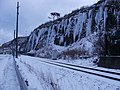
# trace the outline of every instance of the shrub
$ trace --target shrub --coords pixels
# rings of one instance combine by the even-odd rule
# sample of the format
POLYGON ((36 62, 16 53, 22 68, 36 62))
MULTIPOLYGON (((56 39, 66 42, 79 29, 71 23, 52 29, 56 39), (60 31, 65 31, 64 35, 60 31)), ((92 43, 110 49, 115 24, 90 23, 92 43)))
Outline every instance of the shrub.
POLYGON ((87 51, 86 51, 82 49, 76 49, 70 50, 68 49, 67 51, 63 51, 62 55, 60 56, 63 56, 64 59, 68 58, 75 59, 80 57, 78 56, 83 56, 88 55, 87 51))

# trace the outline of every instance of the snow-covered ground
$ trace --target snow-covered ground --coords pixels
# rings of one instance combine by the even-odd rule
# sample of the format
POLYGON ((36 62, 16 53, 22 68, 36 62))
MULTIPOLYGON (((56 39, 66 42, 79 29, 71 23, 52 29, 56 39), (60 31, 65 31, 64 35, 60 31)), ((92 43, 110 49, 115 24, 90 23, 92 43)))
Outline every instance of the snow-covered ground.
MULTIPOLYGON (((42 62, 40 61, 51 61, 48 59, 34 57, 26 56, 21 55, 23 56, 19 56, 19 57, 16 61, 19 68, 17 69, 19 69, 22 76, 25 81, 28 81, 28 90, 120 90, 120 82, 97 76, 77 71, 76 71, 58 66, 42 62)), ((16 73, 14 65, 13 57, 9 55, 0 55, 0 90, 20 90, 20 89, 16 73)), ((120 70, 108 69, 101 68, 91 63, 91 60, 93 59, 87 59, 86 62, 83 58, 83 60, 76 60, 71 62, 71 61, 58 60, 55 62, 60 62, 69 63, 73 64, 86 66, 99 69, 107 70, 116 72, 120 72, 120 70)))
POLYGON ((0 55, 0 90, 20 90, 19 84, 18 81, 15 70, 14 65, 13 57, 9 55, 0 55))
MULTIPOLYGON (((39 60, 49 60, 47 59, 40 58, 25 56, 20 56, 19 59, 16 59, 17 63, 18 66, 23 78, 28 81, 28 89, 31 90, 120 90, 120 82, 111 80, 101 77, 100 77, 93 75, 88 74, 81 72, 75 71, 65 68, 57 66, 42 62, 39 60)), ((92 66, 92 64, 88 62, 90 62, 89 60, 86 62, 82 61, 82 65, 85 65, 87 63, 88 67, 89 66, 92 66)), ((77 61, 80 65, 81 60, 77 61)), ((93 64, 93 68, 94 67, 98 67, 97 66, 93 64)), ((62 61, 63 60, 59 61, 62 62, 62 61)), ((117 70, 112 70, 115 71, 117 70)))

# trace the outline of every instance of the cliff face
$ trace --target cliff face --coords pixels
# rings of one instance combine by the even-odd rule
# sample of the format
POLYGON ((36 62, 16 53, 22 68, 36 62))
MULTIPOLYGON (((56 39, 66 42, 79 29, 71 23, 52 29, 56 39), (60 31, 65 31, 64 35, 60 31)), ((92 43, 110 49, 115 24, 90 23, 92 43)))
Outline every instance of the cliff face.
POLYGON ((51 21, 41 25, 32 32, 27 39, 23 45, 21 43, 19 50, 25 53, 32 53, 32 54, 37 56, 50 58, 53 56, 57 56, 59 55, 59 58, 64 57, 77 57, 86 55, 89 56, 104 54, 111 54, 115 54, 116 51, 113 50, 118 50, 119 55, 120 53, 120 44, 119 46, 120 40, 120 34, 119 36, 120 30, 120 1, 118 0, 100 0, 99 2, 89 7, 83 7, 74 11, 73 11, 69 14, 68 14, 63 17, 56 19, 58 20, 51 21), (58 55, 52 55, 53 53, 58 55))
MULTIPOLYGON (((120 1, 118 0, 100 0, 99 2, 89 7, 83 7, 80 9, 76 10, 69 14, 65 16, 54 21, 46 22, 48 23, 43 24, 34 30, 30 35, 28 41, 26 45, 26 52, 28 52, 32 50, 39 51, 37 50, 41 50, 44 48, 44 50, 52 50, 55 44, 56 45, 61 46, 68 47, 74 43, 75 43, 79 42, 79 44, 81 43, 82 46, 79 45, 81 48, 85 46, 86 41, 90 42, 92 44, 91 47, 88 45, 85 47, 89 49, 92 47, 92 49, 96 48, 94 44, 97 41, 104 38, 104 34, 107 33, 108 33, 111 35, 115 32, 119 30, 120 30, 120 1), (87 38, 93 38, 92 40, 89 39, 89 41, 87 38), (84 42, 83 40, 84 38, 84 42), (91 36, 92 34, 92 37, 91 36), (45 49, 46 48, 48 49, 45 49)), ((98 52, 94 50, 94 54, 98 52)), ((103 42, 105 41, 103 40, 102 40, 103 42)), ((88 52, 90 51, 88 50, 87 50, 88 52)), ((42 52, 44 51, 40 51, 42 52)), ((104 45, 103 46, 104 48, 104 45)))
MULTIPOLYGON (((79 49, 85 47, 89 49, 98 49, 98 50, 93 50, 94 54, 99 52, 96 51, 100 50, 100 47, 102 47, 103 50, 105 47, 104 45, 100 46, 99 48, 99 50, 97 46, 94 45, 98 43, 99 42, 97 42, 98 40, 104 43, 104 40, 100 40, 104 38, 104 34, 106 33, 112 35, 113 35, 113 33, 119 30, 120 30, 120 1, 118 0, 100 0, 99 2, 89 7, 83 7, 80 9, 78 9, 67 15, 54 21, 46 22, 48 23, 43 24, 34 30, 30 35, 25 49, 27 53, 28 52, 32 50, 37 51, 41 51, 38 53, 45 52, 48 54, 47 51, 49 51, 53 50, 54 46, 55 45, 67 47, 69 47, 75 43, 79 42, 79 49), (84 43, 89 42, 86 44, 84 43), (92 37, 92 41, 91 39, 92 37)), ((88 50, 86 51, 91 53, 93 53, 88 50)))

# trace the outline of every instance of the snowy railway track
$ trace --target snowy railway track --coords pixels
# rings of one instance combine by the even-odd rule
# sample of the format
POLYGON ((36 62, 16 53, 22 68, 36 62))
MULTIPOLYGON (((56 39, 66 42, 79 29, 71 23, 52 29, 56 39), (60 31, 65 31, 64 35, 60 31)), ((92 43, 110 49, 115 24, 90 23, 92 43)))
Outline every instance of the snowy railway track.
POLYGON ((39 61, 50 64, 58 66, 65 68, 66 68, 77 71, 84 72, 85 73, 94 75, 102 77, 109 79, 115 80, 116 81, 120 81, 120 73, 114 72, 103 70, 93 68, 81 66, 74 65, 60 62, 52 61, 47 61, 39 60, 39 61))
MULTIPOLYGON (((56 63, 58 63, 68 65, 80 68, 83 68, 93 70, 103 72, 111 74, 120 75, 120 73, 108 71, 106 70, 97 69, 88 67, 75 65, 66 63, 58 62, 54 62, 56 63)), ((55 61, 51 61, 53 62, 55 61)))

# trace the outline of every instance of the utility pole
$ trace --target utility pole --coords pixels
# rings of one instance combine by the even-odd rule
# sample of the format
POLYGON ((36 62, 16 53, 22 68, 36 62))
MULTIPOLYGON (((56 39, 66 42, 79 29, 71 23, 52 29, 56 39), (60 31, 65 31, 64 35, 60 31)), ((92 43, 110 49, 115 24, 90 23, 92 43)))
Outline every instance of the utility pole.
POLYGON ((16 58, 18 58, 18 21, 19 9, 19 2, 17 2, 17 14, 16 27, 16 58))
POLYGON ((14 41, 16 37, 15 38, 15 33, 16 33, 14 29, 14 41))

